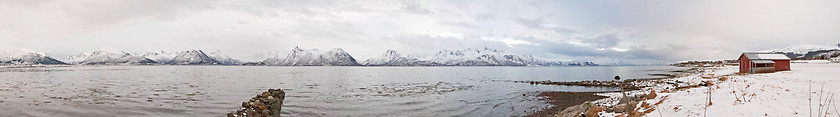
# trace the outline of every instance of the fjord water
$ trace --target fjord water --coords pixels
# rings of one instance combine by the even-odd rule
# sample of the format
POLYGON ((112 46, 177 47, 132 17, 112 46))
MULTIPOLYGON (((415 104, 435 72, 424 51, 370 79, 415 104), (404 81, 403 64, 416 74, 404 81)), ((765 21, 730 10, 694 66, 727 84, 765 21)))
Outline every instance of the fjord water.
POLYGON ((283 116, 521 116, 550 106, 536 96, 539 91, 610 91, 618 89, 609 88, 542 85, 535 85, 511 82, 515 80, 559 81, 604 80, 612 80, 616 74, 626 78, 654 78, 648 74, 661 73, 682 68, 663 66, 564 67, 282 67, 260 66, 73 66, 68 67, 14 68, 0 68, 0 116, 123 116, 127 115, 144 116, 221 116, 240 107, 240 103, 270 88, 279 88, 285 90, 286 94, 282 112, 283 116))

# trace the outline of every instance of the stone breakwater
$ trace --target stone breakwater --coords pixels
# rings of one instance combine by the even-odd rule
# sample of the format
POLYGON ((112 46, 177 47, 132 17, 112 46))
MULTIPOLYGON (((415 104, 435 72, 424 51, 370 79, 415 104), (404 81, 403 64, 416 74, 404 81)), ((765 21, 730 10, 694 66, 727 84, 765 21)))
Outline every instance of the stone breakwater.
POLYGON ((516 83, 543 84, 541 85, 555 85, 576 86, 599 87, 621 87, 625 89, 628 90, 637 90, 641 88, 648 87, 648 82, 646 81, 656 80, 654 79, 627 79, 629 80, 621 81, 596 81, 598 80, 587 81, 564 82, 540 81, 513 81, 516 83), (622 83, 625 85, 622 87, 622 83))
POLYGON ((568 103, 579 103, 577 102, 564 102, 564 97, 579 97, 579 95, 561 92, 541 92, 541 96, 547 97, 550 103, 556 107, 561 107, 565 109, 550 108, 545 110, 546 112, 535 113, 527 116, 575 117, 620 116, 639 116, 653 111, 650 105, 657 105, 663 101, 652 103, 643 101, 646 100, 656 98, 658 89, 661 92, 668 92, 703 86, 711 86, 713 83, 700 80, 696 77, 703 79, 712 79, 724 77, 727 75, 716 77, 704 75, 708 69, 714 71, 720 68, 691 68, 686 70, 668 71, 673 74, 649 74, 653 76, 667 76, 663 78, 627 79, 620 81, 599 81, 595 80, 589 81, 560 82, 544 81, 512 81, 516 83, 524 83, 536 85, 555 85, 576 86, 599 87, 618 87, 623 89, 625 93, 617 91, 601 92, 591 92, 589 96, 606 96, 606 98, 594 100, 582 100, 580 101, 588 101, 579 105, 567 107, 568 103), (635 108, 638 104, 642 108, 635 108))
MULTIPOLYGON (((676 84, 671 82, 665 81, 666 79, 670 79, 674 78, 687 76, 695 74, 704 72, 704 69, 694 68, 683 70, 667 71, 672 74, 648 74, 654 76, 665 76, 661 78, 655 78, 633 79, 626 79, 622 81, 600 81, 596 80, 588 81, 583 81, 561 82, 553 82, 549 80, 547 81, 512 81, 515 83, 525 83, 539 85, 537 84, 546 85, 553 85, 576 86, 599 87, 620 87, 626 90, 638 90, 642 88, 653 86, 661 83, 676 84)), ((678 83, 683 83, 679 81, 675 81, 678 83)))
POLYGON ((279 117, 284 98, 285 98, 285 92, 280 89, 270 89, 267 91, 259 94, 252 98, 247 102, 242 102, 241 107, 239 110, 230 113, 226 113, 228 117, 279 117))

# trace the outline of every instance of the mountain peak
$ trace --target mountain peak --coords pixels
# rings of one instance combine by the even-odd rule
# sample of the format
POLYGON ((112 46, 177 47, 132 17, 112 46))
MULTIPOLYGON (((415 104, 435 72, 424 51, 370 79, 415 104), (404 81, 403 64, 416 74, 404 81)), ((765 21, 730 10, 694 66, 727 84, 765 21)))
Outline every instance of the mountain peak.
POLYGON ((128 53, 119 49, 113 47, 107 46, 103 46, 105 47, 102 47, 98 50, 94 51, 94 53, 105 53, 122 54, 128 54, 128 53))
POLYGON ((352 66, 359 65, 354 58, 347 53, 341 48, 335 48, 328 51, 322 51, 318 49, 311 49, 305 50, 300 48, 296 46, 286 57, 281 59, 280 56, 272 57, 265 60, 262 62, 268 65, 285 66, 352 66))
POLYGON ((39 52, 31 49, 29 48, 20 48, 14 51, 17 51, 14 53, 23 54, 37 54, 42 56, 46 56, 43 52, 39 52))
POLYGON ((296 45, 292 51, 295 52, 304 51, 301 47, 297 46, 296 45))
POLYGON ((76 57, 68 57, 66 61, 70 63, 77 64, 151 64, 156 62, 152 60, 145 57, 139 56, 133 56, 126 52, 110 47, 104 47, 91 53, 84 52, 80 54, 76 57))
POLYGON ((341 48, 333 48, 332 51, 341 52, 346 52, 341 48))
POLYGON ((65 63, 57 60, 53 58, 47 56, 40 52, 35 51, 27 48, 23 48, 17 50, 4 52, 0 52, 0 65, 18 65, 22 64, 26 65, 31 64, 67 64, 65 63))
POLYGON ((395 51, 395 50, 390 49, 388 50, 383 54, 387 56, 390 55, 398 55, 400 54, 395 51))
POLYGON ((194 50, 189 50, 185 52, 196 53, 200 53, 204 54, 205 53, 201 50, 197 49, 192 49, 194 50))
POLYGON ((216 65, 220 64, 219 62, 205 54, 203 51, 196 49, 194 50, 190 50, 182 52, 177 55, 169 62, 170 64, 183 65, 216 65))

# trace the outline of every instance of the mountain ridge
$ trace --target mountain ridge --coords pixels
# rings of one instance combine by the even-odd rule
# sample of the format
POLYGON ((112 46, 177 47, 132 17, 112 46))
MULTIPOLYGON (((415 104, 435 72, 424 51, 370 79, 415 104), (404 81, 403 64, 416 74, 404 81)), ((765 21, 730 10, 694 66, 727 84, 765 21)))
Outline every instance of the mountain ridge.
POLYGON ((819 58, 831 58, 840 56, 840 43, 835 44, 828 44, 824 45, 814 44, 796 45, 787 47, 782 49, 774 49, 762 51, 764 52, 777 53, 784 54, 790 58, 796 60, 812 59, 819 58))
POLYGON ((404 56, 393 50, 389 50, 379 56, 368 59, 364 63, 365 66, 597 66, 599 65, 592 62, 562 61, 553 61, 538 59, 530 55, 521 55, 488 48, 478 49, 472 49, 468 48, 461 50, 441 50, 437 53, 429 56, 422 56, 418 57, 408 56, 404 56))
POLYGON ((139 56, 135 56, 129 53, 120 50, 103 48, 90 53, 82 53, 77 56, 73 57, 67 57, 64 61, 71 64, 97 65, 107 65, 126 64, 135 65, 152 64, 157 63, 152 60, 145 57, 139 56))
POLYGON ((0 52, 0 65, 35 65, 39 64, 44 65, 63 65, 68 63, 66 63, 58 60, 54 58, 48 56, 42 53, 36 52, 32 50, 26 49, 20 49, 16 50, 3 52, 0 52))

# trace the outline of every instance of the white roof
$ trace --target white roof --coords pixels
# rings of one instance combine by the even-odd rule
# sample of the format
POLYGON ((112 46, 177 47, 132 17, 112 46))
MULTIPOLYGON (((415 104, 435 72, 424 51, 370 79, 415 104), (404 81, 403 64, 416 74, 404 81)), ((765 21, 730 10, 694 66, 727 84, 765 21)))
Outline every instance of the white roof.
POLYGON ((745 52, 744 54, 748 59, 755 60, 789 60, 791 59, 782 54, 764 53, 759 53, 745 52))
POLYGON ((773 60, 782 59, 791 59, 786 56, 781 54, 755 54, 761 59, 769 59, 773 60))

